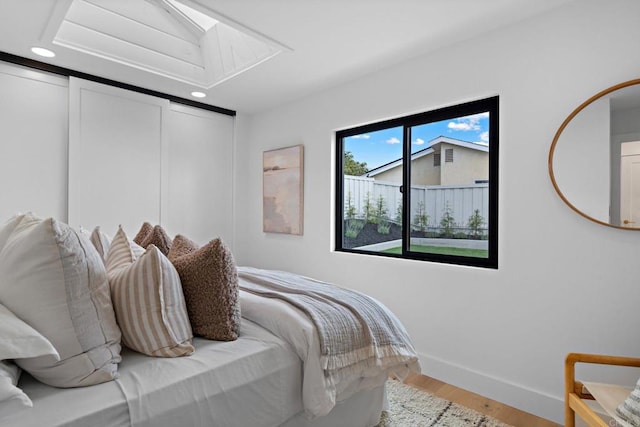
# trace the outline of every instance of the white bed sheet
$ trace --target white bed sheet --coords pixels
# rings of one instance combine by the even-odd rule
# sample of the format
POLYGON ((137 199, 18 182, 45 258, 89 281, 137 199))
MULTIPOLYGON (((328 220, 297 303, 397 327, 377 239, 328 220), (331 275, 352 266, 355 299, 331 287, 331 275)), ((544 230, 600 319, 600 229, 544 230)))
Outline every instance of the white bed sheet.
POLYGON ((266 426, 279 426, 302 410, 301 395, 301 362, 289 345, 253 322, 243 319, 239 340, 231 342, 221 342, 194 338, 195 353, 189 357, 169 359, 151 357, 125 350, 119 369, 120 376, 118 380, 86 388, 58 389, 43 384, 26 375, 19 385, 33 401, 33 408, 26 408, 4 420, 7 426, 51 427, 122 426, 227 426, 231 427, 266 426))
POLYGON ((15 427, 157 426, 258 427, 264 426, 303 427, 369 427, 377 424, 380 412, 386 403, 383 386, 370 388, 336 404, 334 409, 327 416, 311 419, 303 412, 302 395, 302 362, 290 345, 259 325, 243 318, 239 340, 231 342, 219 342, 195 338, 196 353, 188 357, 172 359, 153 358, 125 350, 118 380, 85 388, 59 389, 41 383, 24 373, 19 385, 32 400, 35 407, 22 410, 3 420, 3 425, 15 427))
POLYGON ((243 319, 239 339, 231 342, 210 341, 201 339, 194 340, 196 351, 187 358, 150 358, 138 353, 127 354, 121 374, 121 378, 117 380, 127 398, 132 425, 138 427, 171 427, 189 425, 212 426, 245 427, 249 426, 264 427, 277 426, 301 410, 301 377, 300 360, 286 343, 256 324, 243 319))
POLYGON ((35 405, 31 408, 24 408, 2 420, 3 425, 15 427, 41 427, 45 426, 58 427, 79 427, 96 426, 123 427, 130 426, 128 408, 125 398, 116 382, 112 381, 105 383, 84 388, 60 389, 42 384, 23 371, 21 376, 19 386, 29 397, 35 405))

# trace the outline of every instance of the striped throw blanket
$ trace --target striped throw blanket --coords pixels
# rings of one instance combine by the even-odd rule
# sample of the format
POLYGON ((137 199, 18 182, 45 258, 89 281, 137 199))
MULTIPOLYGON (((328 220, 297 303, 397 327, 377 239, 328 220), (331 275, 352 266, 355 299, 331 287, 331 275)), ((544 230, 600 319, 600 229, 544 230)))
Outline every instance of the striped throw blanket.
POLYGON ((405 329, 398 319, 378 301, 361 293, 287 272, 262 270, 246 267, 239 267, 240 289, 264 297, 281 299, 298 308, 310 318, 316 327, 319 336, 321 351, 321 365, 325 371, 325 375, 332 377, 337 381, 341 378, 351 378, 356 374, 375 368, 383 370, 397 366, 409 367, 413 370, 419 370, 418 358, 405 329))

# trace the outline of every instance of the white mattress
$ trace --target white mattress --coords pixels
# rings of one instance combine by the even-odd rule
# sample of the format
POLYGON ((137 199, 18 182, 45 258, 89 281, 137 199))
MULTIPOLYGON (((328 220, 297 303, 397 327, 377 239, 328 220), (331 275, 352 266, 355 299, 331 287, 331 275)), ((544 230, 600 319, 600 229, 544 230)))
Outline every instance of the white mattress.
POLYGON ((222 342, 194 339, 196 351, 191 357, 174 359, 152 358, 134 352, 124 351, 118 380, 86 388, 70 389, 58 389, 44 385, 24 373, 20 386, 33 401, 34 407, 20 411, 3 420, 3 424, 19 427, 24 426, 79 427, 90 426, 207 426, 242 427, 281 426, 374 426, 384 401, 381 387, 361 393, 342 403, 327 417, 321 417, 309 423, 303 415, 302 394, 302 362, 289 345, 265 329, 243 318, 240 338, 233 342, 222 342))

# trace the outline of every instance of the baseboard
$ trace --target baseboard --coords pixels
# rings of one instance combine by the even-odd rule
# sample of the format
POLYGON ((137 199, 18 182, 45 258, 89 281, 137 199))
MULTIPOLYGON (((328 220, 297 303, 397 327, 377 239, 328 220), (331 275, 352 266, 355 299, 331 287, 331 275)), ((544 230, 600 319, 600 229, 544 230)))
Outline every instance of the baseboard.
POLYGON ((420 353, 423 374, 463 389, 473 392, 521 410, 560 424, 564 424, 564 403, 562 398, 554 396, 535 390, 495 377, 440 359, 420 353))

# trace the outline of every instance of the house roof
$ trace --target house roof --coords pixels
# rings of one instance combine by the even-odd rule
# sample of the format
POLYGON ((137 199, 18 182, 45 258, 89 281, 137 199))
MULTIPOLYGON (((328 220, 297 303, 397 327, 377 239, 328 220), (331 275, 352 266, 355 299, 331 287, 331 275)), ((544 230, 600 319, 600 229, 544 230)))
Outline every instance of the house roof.
MULTIPOLYGON (((434 147, 440 144, 445 143, 484 152, 489 152, 489 148, 488 145, 461 140, 444 136, 441 135, 429 141, 427 147, 412 154, 411 159, 413 161, 425 156, 433 153, 436 151, 434 147)), ((401 158, 370 170, 362 176, 371 177, 395 168, 402 164, 402 158, 401 158)))

